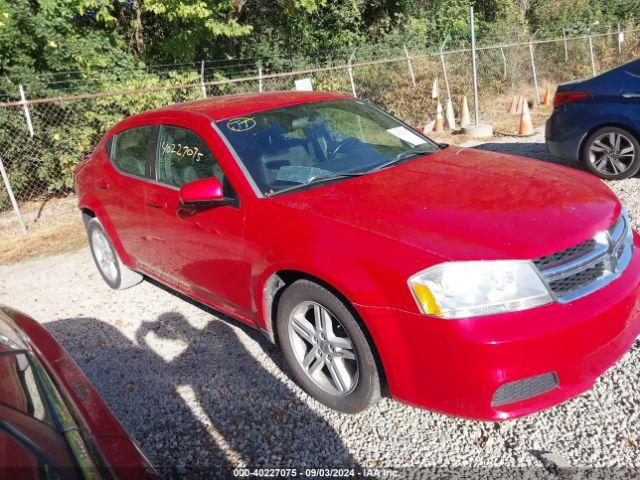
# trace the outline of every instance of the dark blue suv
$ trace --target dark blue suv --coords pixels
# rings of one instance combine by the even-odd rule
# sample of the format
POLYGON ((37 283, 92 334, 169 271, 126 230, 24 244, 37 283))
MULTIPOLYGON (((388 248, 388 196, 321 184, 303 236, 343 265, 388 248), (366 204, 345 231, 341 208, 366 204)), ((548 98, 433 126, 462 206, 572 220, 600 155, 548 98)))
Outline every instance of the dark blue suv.
POLYGON ((547 122, 545 132, 547 148, 552 155, 567 159, 582 161, 586 169, 604 179, 621 179, 633 176, 640 170, 640 60, 636 60, 589 79, 559 85, 554 98, 554 110, 547 122))

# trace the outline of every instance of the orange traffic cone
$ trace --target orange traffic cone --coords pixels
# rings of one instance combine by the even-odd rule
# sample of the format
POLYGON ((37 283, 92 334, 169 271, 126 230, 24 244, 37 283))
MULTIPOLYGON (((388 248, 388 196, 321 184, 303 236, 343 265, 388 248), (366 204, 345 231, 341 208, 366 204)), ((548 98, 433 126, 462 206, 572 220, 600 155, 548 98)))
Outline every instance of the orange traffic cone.
POLYGON ((521 114, 522 112, 523 105, 524 101, 524 97, 522 96, 520 96, 518 102, 518 104, 516 110, 516 114, 521 114))
POLYGON ((518 106, 518 100, 516 96, 514 96, 511 102, 510 106, 508 110, 508 113, 513 115, 519 113, 517 112, 518 106))
POLYGON ((440 133, 444 132, 444 118, 442 114, 442 105, 438 101, 437 107, 436 118, 434 130, 435 133, 440 133))
POLYGON ((545 106, 547 106, 551 104, 550 96, 550 92, 548 88, 547 90, 546 88, 545 93, 543 100, 541 104, 545 106))
POLYGON ((519 128, 519 136, 525 136, 532 135, 534 132, 532 121, 529 110, 528 103, 525 99, 522 104, 522 111, 520 119, 519 128))
POLYGON ((467 98, 466 96, 463 96, 461 119, 460 123, 462 127, 463 126, 471 124, 469 108, 467 98))

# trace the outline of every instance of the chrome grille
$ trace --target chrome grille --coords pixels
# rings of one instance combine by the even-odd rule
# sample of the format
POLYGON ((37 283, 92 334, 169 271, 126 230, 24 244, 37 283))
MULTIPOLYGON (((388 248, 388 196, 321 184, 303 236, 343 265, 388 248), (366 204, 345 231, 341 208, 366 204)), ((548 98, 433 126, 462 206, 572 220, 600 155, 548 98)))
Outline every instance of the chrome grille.
POLYGON ((564 277, 548 282, 549 287, 554 293, 556 295, 561 297, 577 290, 595 281, 603 275, 605 271, 605 267, 604 262, 600 262, 595 265, 579 272, 575 274, 564 277))
POLYGON ((566 302, 574 300, 603 287, 617 277, 626 267, 630 260, 633 247, 632 232, 626 214, 622 214, 613 226, 597 235, 592 239, 570 248, 542 257, 533 260, 547 286, 559 302, 566 302))
POLYGON ((582 256, 593 250, 596 245, 595 239, 591 239, 586 242, 559 252, 543 257, 534 260, 534 264, 541 270, 552 268, 565 263, 569 262, 582 256))

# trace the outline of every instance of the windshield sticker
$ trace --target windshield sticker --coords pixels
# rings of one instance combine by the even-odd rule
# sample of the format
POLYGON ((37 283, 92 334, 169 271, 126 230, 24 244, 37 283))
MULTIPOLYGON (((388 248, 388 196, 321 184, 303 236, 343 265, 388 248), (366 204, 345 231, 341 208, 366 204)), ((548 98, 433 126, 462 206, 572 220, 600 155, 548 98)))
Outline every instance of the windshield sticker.
POLYGON ((414 146, 427 143, 426 141, 403 126, 399 126, 386 130, 387 132, 404 141, 409 143, 414 146))
POLYGON ((242 132, 250 130, 255 127, 256 123, 254 117, 240 117, 229 120, 226 125, 229 130, 236 132, 242 132))

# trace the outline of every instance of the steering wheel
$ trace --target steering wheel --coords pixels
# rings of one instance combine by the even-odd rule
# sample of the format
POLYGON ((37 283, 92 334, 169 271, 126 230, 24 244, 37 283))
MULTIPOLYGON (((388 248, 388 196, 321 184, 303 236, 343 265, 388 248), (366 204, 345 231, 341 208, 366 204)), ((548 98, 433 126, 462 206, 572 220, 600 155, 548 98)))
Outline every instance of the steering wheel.
POLYGON ((351 144, 360 144, 361 142, 357 139, 353 137, 350 137, 346 139, 338 143, 338 144, 329 155, 329 159, 333 159, 338 153, 347 146, 351 144))

